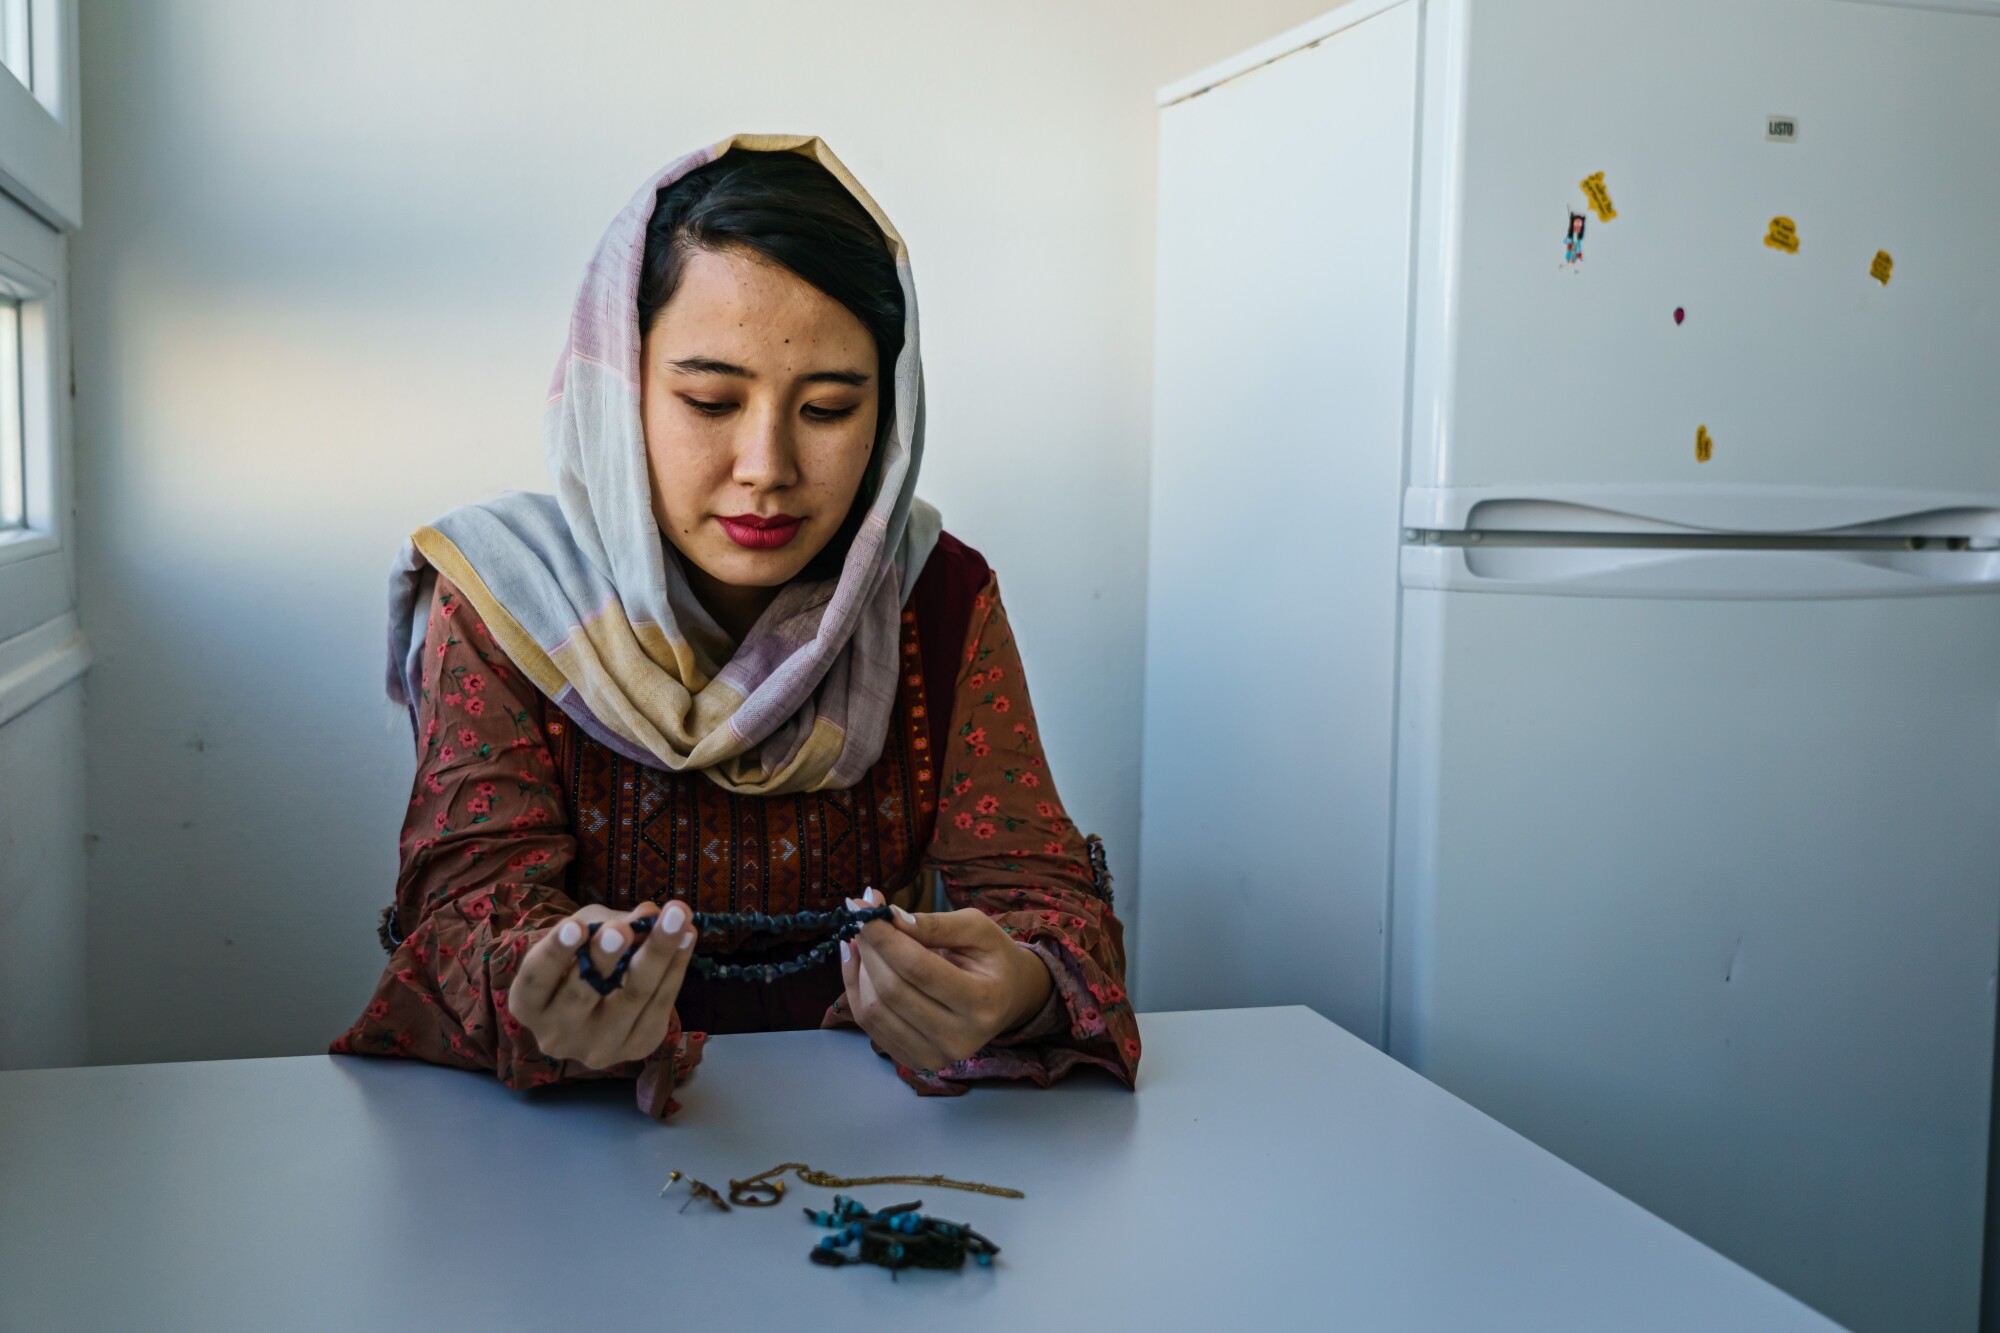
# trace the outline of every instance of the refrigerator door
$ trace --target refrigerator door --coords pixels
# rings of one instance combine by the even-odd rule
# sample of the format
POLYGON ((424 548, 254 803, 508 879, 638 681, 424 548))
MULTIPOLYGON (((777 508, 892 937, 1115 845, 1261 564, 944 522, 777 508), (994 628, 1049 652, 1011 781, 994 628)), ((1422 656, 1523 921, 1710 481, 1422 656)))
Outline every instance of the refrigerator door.
MULTIPOLYGON (((1835 0, 1683 0, 1650 6, 1587 0, 1463 0, 1438 6, 1427 32, 1425 135, 1410 482, 1418 490, 1492 495, 1608 486, 1624 512, 1646 515, 1649 496, 1693 488, 1776 498, 1791 516, 1796 498, 1884 491, 1884 512, 1926 497, 2000 497, 2000 250, 2000 6, 1979 14, 1835 0), (1587 203, 1582 183, 1599 173, 1614 216, 1603 220, 1587 203), (1788 219, 1796 250, 1766 244, 1776 218, 1788 219), (1572 212, 1584 217, 1580 260, 1567 262, 1572 212), (1769 138, 1773 119, 1793 125, 1791 140, 1769 138)), ((1780 526, 1737 504, 1729 523, 1741 530, 1780 526)), ((1886 518, 1848 500, 1832 512, 1886 518)), ((1668 507, 1701 514, 1682 494, 1668 507)))
POLYGON ((1857 564, 1856 586, 1829 594, 1830 572, 1725 551, 1727 597, 1702 597, 1703 559, 1681 568, 1676 593, 1659 593, 1656 567, 1622 588, 1615 561, 1578 584, 1573 567, 1467 566, 1462 549, 1436 561, 1453 574, 1405 591, 1389 1049, 1435 1081, 1831 1316, 1858 1329, 1975 1327, 1979 1301, 2000 895, 2000 600, 1944 578, 1932 596, 1861 596, 1876 571, 1857 564))

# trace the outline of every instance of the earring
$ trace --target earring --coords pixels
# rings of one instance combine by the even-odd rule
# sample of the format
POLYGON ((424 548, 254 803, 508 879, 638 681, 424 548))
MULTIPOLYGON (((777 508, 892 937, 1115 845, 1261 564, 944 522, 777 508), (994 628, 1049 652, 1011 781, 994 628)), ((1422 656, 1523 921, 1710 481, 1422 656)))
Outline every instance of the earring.
POLYGON ((705 1199, 713 1203, 722 1211, 730 1211, 730 1206, 714 1188, 691 1177, 686 1177, 677 1170, 673 1170, 659 1194, 663 1197, 674 1184, 685 1178, 688 1182, 690 1196, 679 1211, 684 1213, 689 1205, 697 1201, 705 1199))

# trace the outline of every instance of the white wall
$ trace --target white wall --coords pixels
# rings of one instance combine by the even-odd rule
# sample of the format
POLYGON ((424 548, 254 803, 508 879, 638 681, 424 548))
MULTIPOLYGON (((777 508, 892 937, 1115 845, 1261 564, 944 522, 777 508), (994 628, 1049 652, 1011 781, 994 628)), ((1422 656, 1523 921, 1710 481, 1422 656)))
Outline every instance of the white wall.
POLYGON ((82 967, 86 942, 85 769, 84 682, 73 679, 0 725, 0 923, 0 1070, 83 1064, 87 1048, 85 975, 82 967))
POLYGON ((177 3, 95 0, 82 8, 86 224, 73 249, 82 612, 94 655, 89 717, 92 1057, 110 1062, 314 1051, 353 1018, 381 965, 372 920, 389 893, 412 764, 407 726, 383 700, 386 569, 406 533, 451 506, 508 487, 548 489, 537 436, 541 402, 577 276, 602 227, 647 173, 688 148, 740 130, 819 132, 868 187, 911 243, 924 319, 931 412, 923 492, 1002 573, 1060 787, 1080 824, 1107 837, 1123 915, 1142 930, 1135 876, 1151 318, 1155 87, 1314 15, 1326 0, 1033 0, 1000 5, 803 0, 790 3, 177 3))

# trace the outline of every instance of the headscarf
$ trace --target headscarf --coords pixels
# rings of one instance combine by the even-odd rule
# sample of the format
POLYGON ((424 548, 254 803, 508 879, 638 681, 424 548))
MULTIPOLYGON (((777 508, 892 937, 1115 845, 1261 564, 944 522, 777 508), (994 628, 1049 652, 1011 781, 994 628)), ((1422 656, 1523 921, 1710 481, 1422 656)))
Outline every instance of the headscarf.
POLYGON ((544 414, 544 446, 556 493, 513 491, 454 509, 410 536, 391 575, 389 696, 408 707, 415 732, 431 593, 440 572, 457 585, 511 661, 585 733, 630 759, 673 771, 697 770, 730 792, 764 795, 851 787, 881 757, 899 679, 899 614, 938 538, 940 515, 915 495, 924 417, 915 292, 906 247, 874 202, 817 136, 736 135, 673 162, 646 182, 606 229, 584 273, 544 414), (730 640, 696 598, 654 520, 640 407, 641 364, 637 295, 649 222, 661 189, 731 151, 800 152, 828 169, 870 214, 891 247, 905 305, 904 342, 894 368, 894 418, 880 446, 879 484, 836 579, 788 582, 732 653, 730 640))

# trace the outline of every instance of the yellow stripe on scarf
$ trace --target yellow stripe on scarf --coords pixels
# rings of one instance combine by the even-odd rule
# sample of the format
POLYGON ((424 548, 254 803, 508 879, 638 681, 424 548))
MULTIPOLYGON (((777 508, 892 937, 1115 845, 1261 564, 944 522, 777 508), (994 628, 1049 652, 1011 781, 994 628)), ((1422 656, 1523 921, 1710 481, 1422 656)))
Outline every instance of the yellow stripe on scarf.
POLYGON ((746 746, 726 725, 745 701, 741 692, 714 680, 693 692, 675 678, 672 663, 696 673, 689 646, 669 640, 658 626, 632 627, 615 601, 584 623, 554 655, 546 654, 497 598, 455 544, 428 525, 411 536, 416 549, 463 593, 506 655, 552 701, 571 686, 605 724, 629 735, 644 737, 659 766, 670 771, 700 769, 725 790, 744 795, 774 795, 822 789, 842 751, 845 732, 819 717, 793 760, 774 774, 745 757, 746 746), (634 682, 647 682, 634 694, 634 682))

